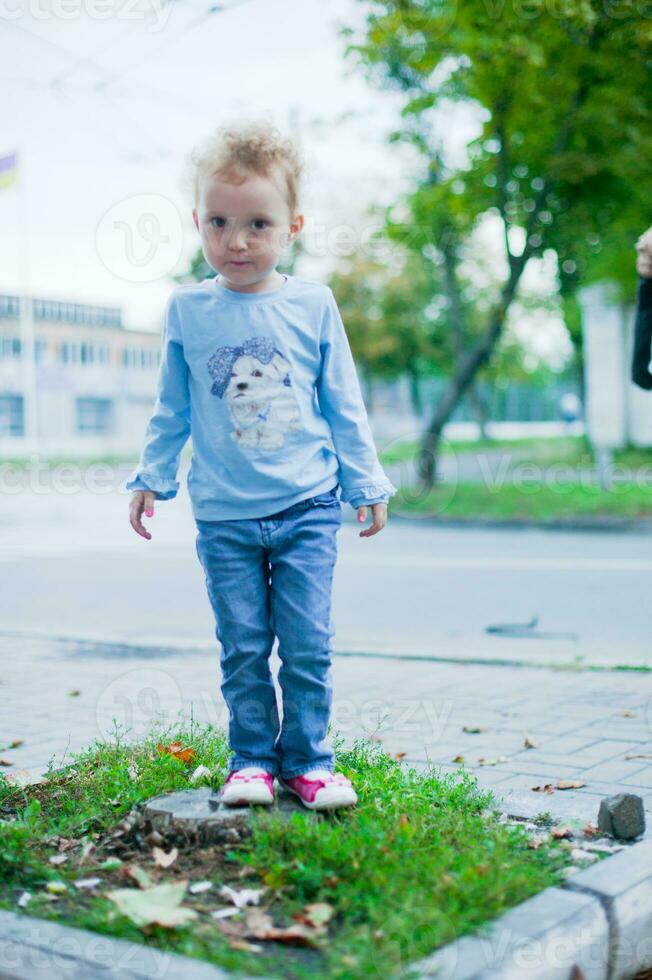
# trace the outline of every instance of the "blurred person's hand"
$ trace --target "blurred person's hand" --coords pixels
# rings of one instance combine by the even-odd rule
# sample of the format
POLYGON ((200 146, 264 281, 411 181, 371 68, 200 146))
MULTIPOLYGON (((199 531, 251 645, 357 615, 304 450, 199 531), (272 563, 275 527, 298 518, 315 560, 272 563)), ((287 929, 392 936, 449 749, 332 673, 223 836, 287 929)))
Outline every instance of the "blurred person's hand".
POLYGON ((151 535, 142 524, 141 519, 143 512, 149 517, 153 516, 154 510, 155 493, 152 491, 133 491, 130 503, 130 510, 129 517, 131 525, 137 533, 147 539, 151 539, 151 535))
POLYGON ((636 244, 637 256, 637 272, 640 276, 647 277, 652 277, 652 226, 639 238, 636 244))

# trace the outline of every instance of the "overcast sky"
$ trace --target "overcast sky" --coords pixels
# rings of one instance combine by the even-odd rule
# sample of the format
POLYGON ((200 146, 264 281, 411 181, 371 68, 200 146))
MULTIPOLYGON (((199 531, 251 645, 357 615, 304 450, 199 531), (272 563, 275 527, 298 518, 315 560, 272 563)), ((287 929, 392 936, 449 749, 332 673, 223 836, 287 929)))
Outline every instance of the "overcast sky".
MULTIPOLYGON (((127 327, 159 330, 162 308, 173 284, 169 275, 183 273, 200 242, 180 183, 186 153, 222 121, 239 114, 265 116, 287 132, 299 135, 307 157, 303 242, 310 256, 297 271, 321 280, 349 247, 363 248, 361 235, 374 224, 364 216, 367 205, 389 203, 407 188, 421 166, 412 149, 386 143, 401 106, 399 95, 370 86, 354 57, 345 60, 338 25, 361 25, 366 6, 353 0, 225 0, 224 10, 208 15, 210 0, 183 0, 167 5, 161 0, 2 0, 0 23, 0 79, 3 94, 0 156, 19 151, 19 185, 0 191, 0 292, 19 292, 28 280, 32 295, 122 307, 127 327)), ((474 120, 457 106, 445 123, 447 151, 457 155, 474 132, 474 120)), ((545 347, 561 343, 558 328, 546 337, 545 347)))

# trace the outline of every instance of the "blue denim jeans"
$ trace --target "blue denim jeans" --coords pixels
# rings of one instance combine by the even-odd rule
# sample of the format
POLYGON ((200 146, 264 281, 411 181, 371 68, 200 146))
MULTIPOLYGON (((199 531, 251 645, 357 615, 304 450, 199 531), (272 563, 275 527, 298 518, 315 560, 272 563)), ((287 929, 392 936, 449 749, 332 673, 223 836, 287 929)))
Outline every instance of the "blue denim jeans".
POLYGON ((233 770, 255 765, 288 779, 314 768, 334 769, 334 754, 326 738, 332 704, 331 641, 335 631, 331 619, 332 580, 337 554, 336 535, 343 521, 336 487, 263 518, 210 521, 195 519, 198 530, 196 549, 203 570, 216 625, 216 636, 220 644, 221 690, 229 712, 228 734, 233 770), (276 636, 281 664, 277 675, 282 695, 282 721, 280 725, 275 690, 269 661, 276 636))

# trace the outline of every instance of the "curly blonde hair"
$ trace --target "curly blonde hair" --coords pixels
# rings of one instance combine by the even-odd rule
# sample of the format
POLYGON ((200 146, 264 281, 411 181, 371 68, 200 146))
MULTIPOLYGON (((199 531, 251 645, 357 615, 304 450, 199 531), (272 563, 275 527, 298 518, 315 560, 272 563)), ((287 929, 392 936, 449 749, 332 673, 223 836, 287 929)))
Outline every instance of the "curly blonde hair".
POLYGON ((291 215, 295 215, 299 208, 300 184, 305 165, 299 147, 295 141, 282 135, 279 129, 267 120, 251 119, 227 122, 218 126, 207 139, 192 149, 186 156, 186 170, 182 184, 192 197, 193 207, 197 208, 201 180, 209 176, 218 175, 237 184, 245 179, 248 172, 268 177, 278 169, 282 174, 286 187, 288 205, 291 215))

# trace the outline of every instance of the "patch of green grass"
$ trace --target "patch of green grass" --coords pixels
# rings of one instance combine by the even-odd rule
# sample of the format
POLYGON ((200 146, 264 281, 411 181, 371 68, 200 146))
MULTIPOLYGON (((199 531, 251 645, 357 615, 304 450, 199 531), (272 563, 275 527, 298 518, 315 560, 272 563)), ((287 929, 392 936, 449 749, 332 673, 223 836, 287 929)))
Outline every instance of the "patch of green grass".
POLYGON ((505 480, 499 488, 489 488, 481 483, 442 484, 425 494, 403 488, 392 498, 391 507, 395 512, 407 516, 434 516, 443 520, 457 518, 483 520, 501 520, 520 519, 541 522, 552 520, 570 520, 576 518, 639 518, 652 516, 652 485, 648 488, 634 484, 620 485, 611 490, 603 490, 594 485, 566 483, 559 480, 556 486, 536 481, 525 481, 519 486, 505 480))
POLYGON ((189 777, 199 763, 208 766, 215 789, 226 774, 229 753, 224 734, 212 727, 161 732, 139 743, 96 744, 76 757, 72 768, 51 775, 47 782, 18 790, 0 776, 0 907, 16 909, 16 898, 25 887, 33 896, 23 912, 131 940, 144 941, 143 931, 120 913, 102 893, 118 887, 138 887, 119 870, 101 869, 104 859, 119 852, 124 862, 140 864, 157 882, 212 879, 216 888, 225 883, 241 885, 266 888, 261 904, 278 925, 289 925, 306 903, 329 903, 334 911, 327 938, 306 949, 263 940, 264 953, 233 949, 208 911, 224 903, 215 890, 195 896, 187 892, 183 902, 201 913, 190 925, 172 930, 149 926, 146 943, 252 974, 296 978, 349 978, 387 976, 440 946, 473 931, 502 912, 561 879, 568 853, 553 842, 531 850, 524 828, 499 822, 492 794, 479 789, 476 780, 464 768, 446 775, 436 768, 420 774, 384 752, 377 743, 360 739, 344 751, 338 734, 334 740, 337 769, 351 777, 360 798, 355 808, 317 813, 303 810, 283 819, 276 807, 258 808, 252 816, 252 833, 235 845, 209 846, 177 841, 180 856, 167 870, 155 865, 142 826, 113 837, 117 822, 137 805, 160 793, 193 788, 189 777), (157 742, 179 741, 197 752, 190 764, 157 752, 157 742), (67 862, 56 867, 47 860, 55 853, 54 834, 78 841, 67 862), (74 889, 75 878, 101 876, 102 884, 91 893, 74 889), (66 884, 65 892, 54 899, 44 887, 53 879, 66 884), (78 862, 83 844, 94 843, 82 866, 78 862))
MULTIPOLYGON (((531 438, 509 439, 443 440, 439 451, 444 455, 496 453, 502 450, 507 454, 514 453, 514 462, 541 465, 565 465, 589 468, 595 467, 595 456, 592 445, 586 435, 573 436, 569 435, 531 438)), ((613 461, 616 466, 637 470, 652 469, 652 448, 629 447, 613 450, 613 461)), ((379 454, 381 462, 387 465, 410 461, 416 457, 420 449, 419 442, 412 440, 407 440, 390 449, 379 454)))
MULTIPOLYGON (((137 453, 125 453, 123 454, 105 454, 86 456, 67 456, 36 454, 37 462, 42 466, 52 469, 61 466, 75 465, 83 468, 88 466, 100 464, 110 466, 127 466, 134 467, 138 463, 139 457, 137 453)), ((30 467, 32 463, 31 457, 16 457, 0 456, 0 467, 8 467, 21 470, 30 467)), ((191 448, 186 447, 182 453, 181 460, 185 462, 191 459, 192 452, 191 448)))
MULTIPOLYGON (((526 452, 528 458, 540 460, 547 459, 568 461, 576 459, 580 454, 592 454, 591 446, 586 436, 551 436, 549 437, 527 437, 515 439, 494 438, 465 440, 444 438, 440 446, 440 452, 447 455, 463 453, 484 453, 502 450, 509 451, 518 451, 519 458, 526 452)), ((397 463, 413 459, 420 451, 420 443, 415 440, 406 440, 378 455, 383 464, 397 463)), ((649 457, 652 463, 652 452, 649 457)))

